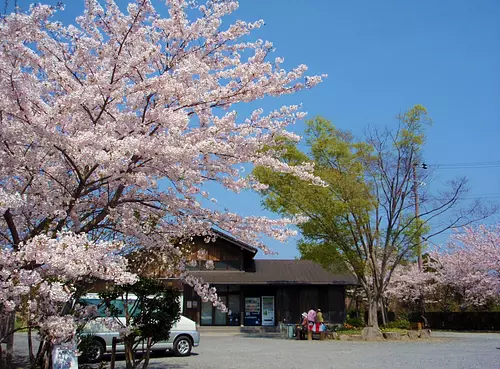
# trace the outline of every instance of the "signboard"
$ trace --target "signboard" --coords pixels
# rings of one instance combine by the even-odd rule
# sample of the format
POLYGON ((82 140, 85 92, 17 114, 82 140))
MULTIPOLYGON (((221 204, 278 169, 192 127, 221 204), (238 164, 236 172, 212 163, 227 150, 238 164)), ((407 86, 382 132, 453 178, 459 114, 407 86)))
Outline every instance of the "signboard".
POLYGON ((60 345, 54 345, 52 352, 52 369, 78 369, 78 360, 76 354, 77 352, 76 345, 72 343, 60 345))
POLYGON ((245 309, 244 326, 252 326, 261 325, 261 312, 260 297, 245 297, 245 309))
POLYGON ((274 296, 262 296, 262 325, 265 326, 273 326, 275 325, 274 296))

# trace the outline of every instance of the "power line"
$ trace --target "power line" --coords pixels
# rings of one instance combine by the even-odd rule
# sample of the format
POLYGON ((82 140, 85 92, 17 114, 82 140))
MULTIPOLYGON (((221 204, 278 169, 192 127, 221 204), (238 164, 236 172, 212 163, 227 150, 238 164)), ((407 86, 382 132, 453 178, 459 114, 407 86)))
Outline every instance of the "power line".
POLYGON ((437 170, 449 170, 468 169, 483 169, 496 168, 500 167, 500 164, 496 165, 482 166, 463 166, 451 167, 431 166, 432 167, 437 170))
POLYGON ((465 194, 462 198, 466 199, 485 198, 498 198, 500 197, 500 193, 487 193, 483 194, 465 194))
POLYGON ((496 164, 494 165, 500 164, 500 161, 496 160, 498 161, 491 161, 471 162, 463 162, 451 163, 437 164, 435 165, 442 166, 460 166, 479 165, 485 165, 496 164))
POLYGON ((476 162, 459 162, 455 163, 433 164, 422 164, 427 165, 435 169, 472 169, 491 168, 500 167, 500 161, 480 161, 476 162))

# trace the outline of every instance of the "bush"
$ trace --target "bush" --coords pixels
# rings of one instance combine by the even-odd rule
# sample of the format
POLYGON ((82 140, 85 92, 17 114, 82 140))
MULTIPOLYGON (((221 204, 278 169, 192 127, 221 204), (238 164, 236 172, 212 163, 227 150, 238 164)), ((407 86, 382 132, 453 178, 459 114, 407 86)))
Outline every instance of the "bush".
POLYGON ((350 317, 346 319, 345 324, 354 327, 364 327, 365 325, 365 323, 363 319, 358 317, 350 317))
POLYGON ((411 329, 411 325, 409 321, 405 319, 398 319, 398 320, 391 322, 387 323, 384 327, 384 328, 395 329, 411 329))
POLYGON ((345 334, 355 334, 360 332, 361 328, 354 327, 348 324, 344 324, 343 326, 337 327, 336 326, 335 331, 340 333, 341 332, 345 334))

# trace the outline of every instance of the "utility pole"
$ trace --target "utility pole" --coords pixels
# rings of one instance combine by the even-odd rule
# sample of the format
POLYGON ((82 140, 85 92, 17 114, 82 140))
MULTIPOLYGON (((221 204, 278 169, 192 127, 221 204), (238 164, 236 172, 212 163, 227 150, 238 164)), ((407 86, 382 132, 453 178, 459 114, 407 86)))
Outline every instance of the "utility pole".
POLYGON ((419 164, 420 163, 413 163, 413 180, 414 182, 413 189, 415 204, 415 218, 417 225, 417 234, 416 245, 418 261, 418 268, 421 273, 423 269, 422 250, 422 246, 421 241, 422 237, 421 233, 422 229, 421 225, 419 221, 420 220, 419 215, 419 198, 418 189, 419 185, 417 173, 417 166, 420 166, 423 170, 428 168, 427 164, 423 163, 419 164))
POLYGON ((418 192, 417 169, 417 163, 413 163, 413 177, 414 183, 413 188, 415 204, 415 219, 418 227, 416 240, 417 244, 416 245, 418 261, 418 266, 419 272, 422 272, 423 264, 422 256, 421 241, 419 217, 419 199, 418 192))
MULTIPOLYGON (((417 170, 418 163, 413 163, 413 178, 414 184, 413 188, 415 204, 415 219, 417 228, 416 231, 416 245, 418 261, 418 269, 420 273, 423 271, 422 248, 422 244, 421 242, 422 236, 421 231, 421 227, 419 215, 419 200, 418 189, 419 185, 418 181, 417 170)), ((425 308, 424 295, 421 289, 420 294, 419 303, 421 316, 425 323, 425 318, 424 316, 425 312, 425 308)), ((425 163, 419 164, 423 169, 427 169, 427 165, 425 163)))

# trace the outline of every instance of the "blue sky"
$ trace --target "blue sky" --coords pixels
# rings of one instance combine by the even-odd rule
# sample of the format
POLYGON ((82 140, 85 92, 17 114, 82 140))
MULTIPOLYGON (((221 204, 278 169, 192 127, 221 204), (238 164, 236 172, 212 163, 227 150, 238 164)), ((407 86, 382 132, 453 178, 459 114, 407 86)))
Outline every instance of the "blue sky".
MULTIPOLYGON (((309 116, 321 115, 333 121, 337 127, 350 130, 360 136, 367 125, 390 125, 395 123, 394 116, 416 104, 422 104, 427 108, 435 124, 428 129, 428 140, 424 149, 425 163, 441 164, 497 162, 491 165, 457 165, 458 169, 436 169, 428 190, 440 188, 448 179, 463 175, 469 179, 470 197, 481 196, 486 202, 498 201, 500 197, 500 39, 500 2, 493 0, 466 1, 460 0, 418 0, 406 1, 390 0, 318 1, 294 0, 242 1, 235 16, 245 20, 264 18, 266 25, 257 36, 274 42, 277 54, 284 57, 289 66, 301 63, 308 64, 311 73, 326 73, 330 76, 317 88, 291 97, 297 102, 302 103, 309 116)), ((272 242, 273 249, 279 252, 278 258, 290 258, 298 255, 293 241, 286 245, 272 242)), ((237 201, 242 207, 240 211, 259 212, 259 198, 248 196, 248 201, 237 201)), ((434 239, 434 243, 444 243, 449 233, 434 239)), ((300 125, 293 130, 301 132, 300 125)))
MULTIPOLYGON (((428 129, 428 140, 424 149, 425 162, 431 165, 438 164, 472 163, 453 169, 436 169, 433 183, 427 184, 437 189, 447 180, 455 176, 468 176, 472 197, 483 197, 488 202, 500 200, 500 45, 500 2, 496 0, 381 0, 377 1, 367 0, 338 1, 330 0, 241 0, 239 10, 230 18, 251 21, 264 18, 266 26, 254 33, 254 37, 272 41, 276 49, 275 56, 284 56, 287 69, 302 63, 309 65, 310 74, 329 74, 328 78, 319 86, 311 90, 276 100, 264 100, 259 102, 264 109, 272 109, 288 103, 301 103, 309 118, 319 115, 331 120, 339 127, 361 135, 366 125, 390 125, 395 123, 394 116, 416 104, 425 105, 435 124, 428 129), (481 162, 495 163, 488 165, 475 165, 481 162)), ((269 214, 261 209, 259 196, 249 193, 235 195, 218 191, 217 196, 220 206, 245 215, 269 214)), ((292 258, 298 256, 294 240, 285 244, 269 241, 269 246, 279 253, 275 258, 292 258)), ((83 0, 66 0, 66 12, 60 16, 66 24, 83 10, 83 0)), ((292 128, 299 133, 303 131, 303 121, 292 128)), ((442 236, 433 241, 439 244, 447 238, 442 236)), ((19 0, 19 4, 24 7, 29 2, 19 0)))

